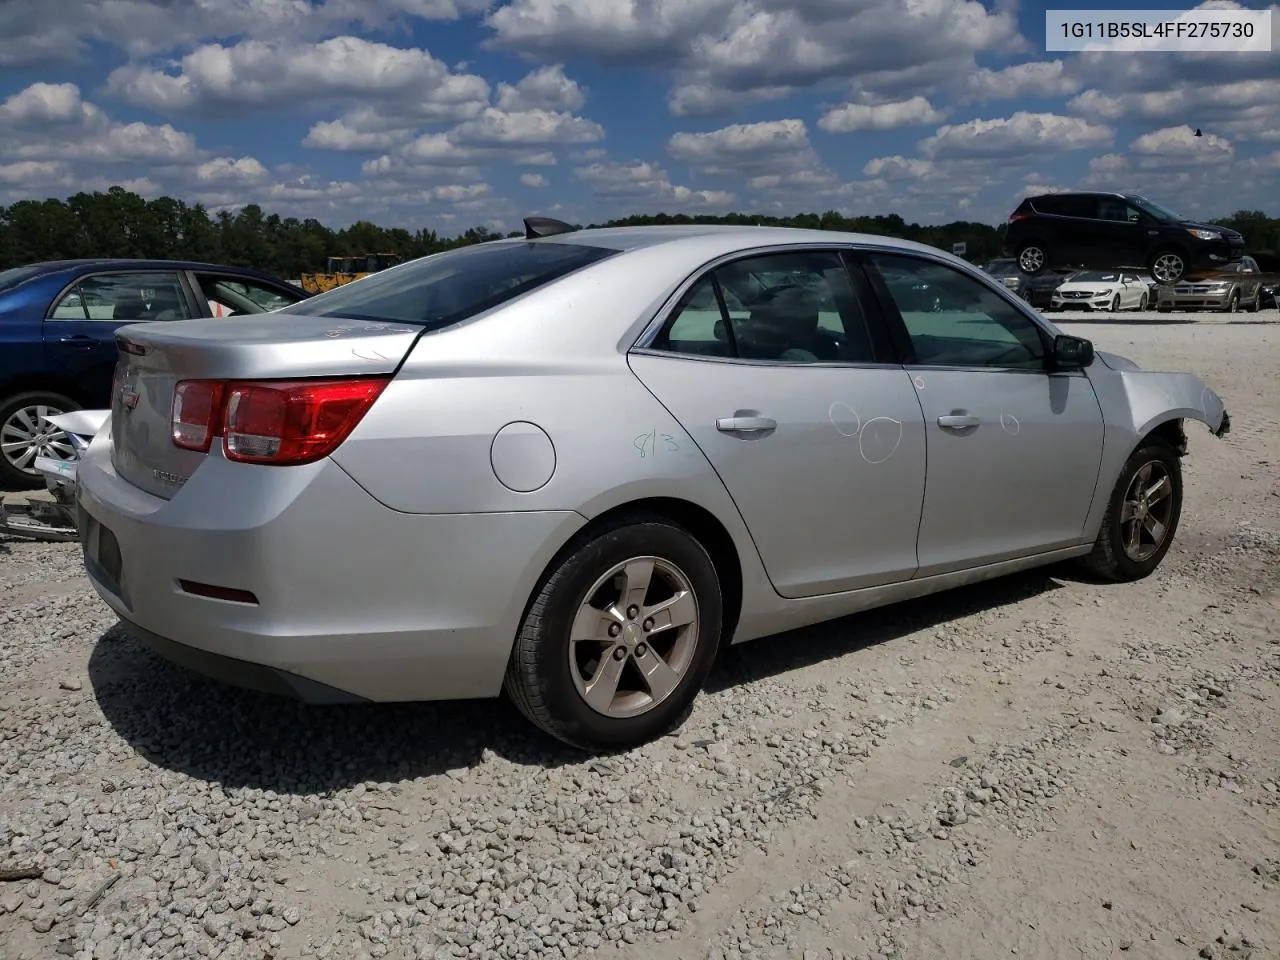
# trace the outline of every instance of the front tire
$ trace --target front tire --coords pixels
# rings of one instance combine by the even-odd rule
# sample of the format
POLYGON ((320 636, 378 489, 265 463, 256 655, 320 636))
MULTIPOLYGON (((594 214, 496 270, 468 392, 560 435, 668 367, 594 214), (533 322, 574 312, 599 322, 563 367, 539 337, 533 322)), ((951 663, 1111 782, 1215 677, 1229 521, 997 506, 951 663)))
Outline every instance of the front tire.
POLYGON ((1109 308, 1109 312, 1115 313, 1120 311, 1121 307, 1121 298, 1119 294, 1116 294, 1111 302, 1109 308))
POLYGON ((657 739, 683 724, 715 660, 722 630, 723 602, 717 570, 708 552, 689 532, 664 518, 646 515, 622 519, 604 527, 553 564, 534 596, 515 642, 503 688, 527 719, 553 737, 585 751, 626 749, 657 739))
POLYGON ((1183 494, 1181 465, 1178 453, 1161 440, 1148 439, 1127 459, 1114 488, 1094 548, 1082 561, 1085 567, 1102 578, 1116 582, 1131 582, 1147 577, 1157 568, 1172 544, 1179 523, 1183 494))

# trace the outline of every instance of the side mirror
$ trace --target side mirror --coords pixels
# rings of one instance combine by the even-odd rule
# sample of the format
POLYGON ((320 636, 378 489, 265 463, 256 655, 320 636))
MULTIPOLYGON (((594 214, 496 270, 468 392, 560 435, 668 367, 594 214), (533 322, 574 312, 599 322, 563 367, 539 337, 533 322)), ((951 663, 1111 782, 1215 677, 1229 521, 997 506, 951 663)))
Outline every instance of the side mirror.
POLYGON ((1094 358, 1094 348, 1092 343, 1086 339, 1060 334, 1055 337, 1053 345, 1053 364, 1056 369, 1081 369, 1090 365, 1094 358))

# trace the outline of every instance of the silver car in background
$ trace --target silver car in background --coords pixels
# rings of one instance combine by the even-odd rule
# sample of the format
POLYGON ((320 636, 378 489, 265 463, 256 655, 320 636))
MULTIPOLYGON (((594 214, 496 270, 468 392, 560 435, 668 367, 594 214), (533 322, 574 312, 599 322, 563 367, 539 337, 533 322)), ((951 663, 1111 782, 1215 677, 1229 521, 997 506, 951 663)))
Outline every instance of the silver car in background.
POLYGON ((1263 284, 1259 267, 1252 257, 1245 256, 1237 263, 1224 265, 1219 276, 1169 285, 1156 285, 1156 309, 1160 312, 1170 312, 1176 310, 1211 310, 1234 313, 1242 308, 1250 312, 1257 312, 1263 305, 1263 284))
POLYGON ((934 247, 872 236, 773 228, 705 226, 588 229, 528 220, 526 237, 480 244, 407 263, 268 315, 124 327, 110 425, 95 438, 78 468, 85 565, 94 587, 138 638, 169 658, 230 682, 321 703, 494 697, 505 691, 529 719, 553 736, 586 749, 625 748, 665 734, 682 722, 722 646, 1072 557, 1117 582, 1150 575, 1169 548, 1180 517, 1185 419, 1201 420, 1220 436, 1230 426, 1221 399, 1191 374, 1147 372, 1060 331, 987 275, 934 247))

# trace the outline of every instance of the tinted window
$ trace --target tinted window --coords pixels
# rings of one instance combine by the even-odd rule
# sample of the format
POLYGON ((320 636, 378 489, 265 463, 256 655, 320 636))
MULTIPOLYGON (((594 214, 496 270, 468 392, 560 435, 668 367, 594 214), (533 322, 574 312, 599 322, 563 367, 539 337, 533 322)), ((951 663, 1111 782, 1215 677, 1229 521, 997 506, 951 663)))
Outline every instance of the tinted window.
POLYGON ((617 251, 580 244, 543 242, 503 242, 479 244, 424 258, 362 278, 278 311, 320 317, 406 322, 437 330, 480 313, 590 265, 615 255, 617 251))
POLYGON ((685 295, 666 331, 654 346, 674 352, 795 363, 836 362, 855 363, 877 361, 865 316, 840 255, 829 250, 753 257, 725 264, 703 278, 685 295))
POLYGON ((1097 217, 1103 220, 1119 222, 1138 222, 1140 218, 1138 210, 1121 199, 1113 197, 1098 197, 1097 217))
POLYGON ((98 320, 125 323, 190 319, 193 315, 176 274, 153 272, 127 272, 86 277, 61 297, 55 304, 50 314, 52 320, 98 320))
POLYGON ((901 255, 870 255, 869 262, 879 273, 901 315, 919 364, 929 365, 1043 369, 1046 354, 1044 340, 1035 324, 1014 306, 980 282, 948 266, 901 255))
POLYGON ((1086 195, 1064 195, 1039 196, 1033 199, 1033 205, 1038 212, 1060 216, 1065 216, 1083 218, 1092 218, 1096 213, 1096 202, 1093 197, 1086 195))

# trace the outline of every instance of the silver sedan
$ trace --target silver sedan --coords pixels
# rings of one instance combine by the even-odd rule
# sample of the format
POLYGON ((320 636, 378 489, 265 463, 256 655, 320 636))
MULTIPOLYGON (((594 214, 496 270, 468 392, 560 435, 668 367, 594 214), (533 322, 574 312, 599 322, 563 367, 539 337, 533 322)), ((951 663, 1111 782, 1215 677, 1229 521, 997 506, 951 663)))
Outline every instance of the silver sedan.
POLYGON ((123 327, 112 412, 78 468, 85 569, 98 592, 137 637, 170 659, 233 683, 321 703, 495 697, 504 691, 544 731, 587 750, 628 747, 668 733, 684 720, 721 647, 1070 557, 1117 582, 1147 577, 1168 551, 1180 518, 1185 420, 1200 420, 1220 436, 1230 426, 1221 399, 1191 374, 1147 372, 1061 332, 984 273, 932 247, 879 237, 787 229, 697 226, 574 230, 557 222, 527 221, 527 236, 467 247, 405 264, 267 315, 123 327))

